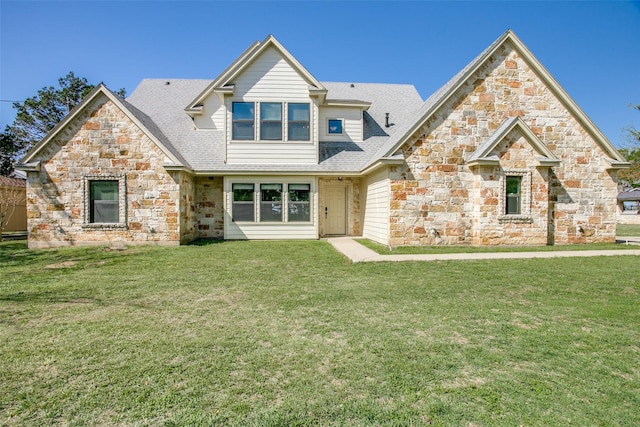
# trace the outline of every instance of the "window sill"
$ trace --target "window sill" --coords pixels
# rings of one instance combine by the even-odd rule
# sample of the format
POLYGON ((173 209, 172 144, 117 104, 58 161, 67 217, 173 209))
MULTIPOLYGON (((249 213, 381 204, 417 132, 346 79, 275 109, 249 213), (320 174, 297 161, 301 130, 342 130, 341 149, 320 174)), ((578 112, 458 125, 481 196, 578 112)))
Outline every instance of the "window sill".
POLYGON ((532 223, 534 219, 530 216, 524 215, 503 215, 498 218, 499 223, 532 223))
POLYGON ((82 225, 82 229, 91 230, 124 230, 128 229, 127 224, 117 223, 89 223, 82 225))
POLYGON ((290 145, 294 144, 303 145, 311 145, 314 143, 311 141, 301 141, 289 140, 285 141, 279 140, 231 140, 230 143, 233 144, 257 144, 255 145, 262 144, 283 144, 290 145))
POLYGON ((232 220, 232 223, 240 225, 255 226, 263 225, 274 226, 289 226, 293 225, 308 226, 313 225, 313 222, 309 221, 291 221, 287 222, 277 221, 263 221, 259 222, 247 221, 236 221, 232 220))

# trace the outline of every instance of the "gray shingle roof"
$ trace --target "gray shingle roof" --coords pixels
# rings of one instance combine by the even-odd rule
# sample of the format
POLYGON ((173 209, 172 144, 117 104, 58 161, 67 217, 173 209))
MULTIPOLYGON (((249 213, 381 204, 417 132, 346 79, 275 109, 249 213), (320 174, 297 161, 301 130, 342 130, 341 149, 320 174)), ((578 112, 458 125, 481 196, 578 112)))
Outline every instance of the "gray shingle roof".
POLYGON ((211 80, 151 79, 144 79, 124 103, 127 107, 178 159, 193 170, 212 173, 230 171, 262 172, 266 171, 281 172, 359 172, 373 155, 420 106, 422 100, 413 85, 358 83, 322 83, 328 90, 327 97, 331 99, 348 99, 372 103, 364 116, 364 142, 319 142, 320 163, 316 165, 278 165, 226 164, 223 157, 225 140, 223 130, 196 129, 192 120, 184 110, 195 97, 211 84, 211 80), (391 127, 385 127, 385 113, 389 113, 391 127))

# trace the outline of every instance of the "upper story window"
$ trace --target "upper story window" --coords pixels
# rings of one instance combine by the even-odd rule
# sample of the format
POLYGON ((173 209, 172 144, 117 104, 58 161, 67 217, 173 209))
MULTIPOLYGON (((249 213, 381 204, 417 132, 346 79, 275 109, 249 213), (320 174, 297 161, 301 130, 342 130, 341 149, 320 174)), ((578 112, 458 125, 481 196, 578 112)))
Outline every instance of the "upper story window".
POLYGON ((232 107, 233 120, 232 131, 232 138, 235 140, 255 140, 255 104, 252 102, 233 102, 232 107))
POLYGON ((310 141, 310 105, 306 103, 290 103, 288 106, 288 139, 292 141, 310 141))
POLYGON ((310 104, 304 103, 258 102, 232 102, 232 140, 239 141, 256 141, 256 136, 259 141, 310 141, 310 104), (283 135, 286 127, 287 135, 283 135), (255 115, 257 110, 260 116, 255 115))
POLYGON ((327 133, 331 135, 333 134, 338 135, 343 133, 343 120, 341 119, 329 119, 328 122, 328 126, 327 133))
POLYGON ((282 103, 264 102, 260 104, 260 140, 282 140, 282 103))

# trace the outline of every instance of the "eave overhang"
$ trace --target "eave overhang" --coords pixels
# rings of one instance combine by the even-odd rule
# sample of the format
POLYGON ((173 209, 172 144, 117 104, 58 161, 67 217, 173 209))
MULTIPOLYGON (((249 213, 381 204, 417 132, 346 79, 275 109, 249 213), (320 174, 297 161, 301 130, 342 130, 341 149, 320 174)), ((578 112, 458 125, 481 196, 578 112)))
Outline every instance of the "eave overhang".
POLYGON ((323 106, 332 107, 346 107, 359 108, 365 111, 369 109, 372 104, 371 102, 356 100, 327 99, 326 100, 323 106))
POLYGON ((39 161, 35 162, 15 164, 15 169, 26 172, 39 172, 41 168, 41 165, 39 161))

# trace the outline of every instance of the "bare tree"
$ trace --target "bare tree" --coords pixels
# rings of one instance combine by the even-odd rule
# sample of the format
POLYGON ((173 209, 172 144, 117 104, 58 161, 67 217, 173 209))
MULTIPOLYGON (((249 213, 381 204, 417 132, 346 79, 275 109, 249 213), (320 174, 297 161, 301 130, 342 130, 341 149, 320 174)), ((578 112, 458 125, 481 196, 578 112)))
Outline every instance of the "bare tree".
POLYGON ((2 233, 9 223, 17 207, 26 203, 26 188, 21 181, 21 180, 9 178, 4 178, 0 183, 0 241, 2 241, 2 233))

